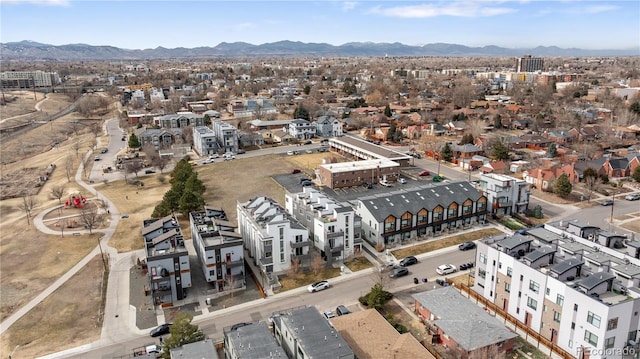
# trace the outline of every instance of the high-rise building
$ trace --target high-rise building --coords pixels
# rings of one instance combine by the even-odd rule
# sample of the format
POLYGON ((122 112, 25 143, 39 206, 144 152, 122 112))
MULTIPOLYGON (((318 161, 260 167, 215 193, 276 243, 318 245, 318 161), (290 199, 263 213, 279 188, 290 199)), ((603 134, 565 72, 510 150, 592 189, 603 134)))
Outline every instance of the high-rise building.
POLYGON ((526 55, 523 57, 516 59, 516 72, 533 72, 543 70, 544 66, 544 60, 541 58, 533 57, 530 55, 526 55))

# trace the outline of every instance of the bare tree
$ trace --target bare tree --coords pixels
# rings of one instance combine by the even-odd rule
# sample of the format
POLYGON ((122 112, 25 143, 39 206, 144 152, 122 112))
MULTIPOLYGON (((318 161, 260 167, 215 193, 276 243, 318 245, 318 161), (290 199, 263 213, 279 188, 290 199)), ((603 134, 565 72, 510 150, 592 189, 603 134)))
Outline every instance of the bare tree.
POLYGON ((109 213, 109 204, 106 200, 100 199, 98 202, 98 204, 102 210, 106 213, 109 213))
POLYGON ((160 156, 159 154, 157 162, 154 164, 160 171, 161 174, 163 171, 167 166, 171 159, 166 156, 160 156))
POLYGON ((75 152, 76 156, 76 159, 79 155, 79 154, 81 146, 79 140, 75 140, 77 141, 73 144, 73 148, 75 152))
POLYGON ((79 120, 75 119, 69 121, 68 124, 70 130, 71 130, 77 137, 80 124, 79 120))
POLYGON ((285 273, 289 278, 293 278, 293 279, 297 278, 300 272, 301 267, 300 266, 300 260, 296 258, 295 257, 292 261, 291 265, 285 272, 285 273))
POLYGON ((67 219, 63 218, 60 218, 58 221, 58 225, 60 226, 61 236, 62 237, 64 237, 64 230, 67 224, 67 219))
POLYGON ((25 193, 22 197, 23 201, 19 206, 22 211, 24 211, 27 219, 27 224, 30 225, 30 220, 32 212, 39 204, 38 200, 33 196, 25 193))
POLYGON ((155 166, 156 166, 159 161, 160 158, 158 150, 150 143, 146 143, 142 148, 142 150, 145 154, 148 161, 150 165, 155 166))
POLYGON ((126 171, 132 172, 135 174, 136 178, 138 177, 138 173, 142 168, 142 162, 140 161, 134 161, 127 163, 125 166, 125 174, 126 176, 126 171))
POLYGON ((80 217, 83 224, 89 230, 91 235, 93 229, 102 221, 102 216, 98 213, 97 208, 94 204, 89 204, 81 209, 81 213, 80 217))
POLYGON ((385 265, 383 265, 373 272, 372 273, 371 278, 374 284, 378 284, 383 289, 385 289, 391 280, 390 273, 393 269, 393 267, 385 265))
POLYGON ((310 267, 312 271, 315 276, 319 275, 324 268, 325 267, 325 263, 319 253, 314 251, 313 255, 312 253, 312 258, 310 263, 310 267))
POLYGON ((59 202, 60 205, 61 203, 61 199, 64 195, 66 191, 66 189, 64 185, 54 185, 51 189, 50 194, 51 192, 51 197, 58 200, 59 202))
POLYGON ((72 156, 68 156, 65 161, 65 173, 69 183, 70 181, 71 183, 71 176, 72 174, 74 161, 72 156))

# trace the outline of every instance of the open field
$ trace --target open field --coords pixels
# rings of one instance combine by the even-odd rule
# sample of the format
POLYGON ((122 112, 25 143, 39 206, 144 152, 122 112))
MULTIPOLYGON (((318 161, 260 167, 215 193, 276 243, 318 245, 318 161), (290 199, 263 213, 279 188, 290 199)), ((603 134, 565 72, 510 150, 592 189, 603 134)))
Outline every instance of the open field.
POLYGON ((4 333, 0 342, 0 351, 4 359, 18 344, 19 346, 12 356, 13 359, 32 358, 95 341, 100 337, 102 321, 102 280, 103 264, 100 256, 96 256, 87 265, 55 292, 14 324, 4 333))
POLYGON ((4 97, 6 102, 6 106, 0 106, 0 118, 3 120, 12 117, 31 113, 36 111, 35 106, 38 101, 35 99, 41 100, 45 96, 41 93, 36 93, 36 97, 34 99, 34 91, 9 91, 4 93, 4 97))

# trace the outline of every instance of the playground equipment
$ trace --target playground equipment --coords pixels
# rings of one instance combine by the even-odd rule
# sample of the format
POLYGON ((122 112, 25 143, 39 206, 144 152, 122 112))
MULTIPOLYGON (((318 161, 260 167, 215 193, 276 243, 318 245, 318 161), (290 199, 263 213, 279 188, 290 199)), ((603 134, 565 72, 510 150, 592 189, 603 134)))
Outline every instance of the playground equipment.
POLYGON ((82 196, 79 191, 74 191, 69 193, 69 197, 66 202, 65 200, 64 206, 65 210, 67 207, 72 206, 76 208, 84 208, 85 205, 87 201, 86 197, 82 196))

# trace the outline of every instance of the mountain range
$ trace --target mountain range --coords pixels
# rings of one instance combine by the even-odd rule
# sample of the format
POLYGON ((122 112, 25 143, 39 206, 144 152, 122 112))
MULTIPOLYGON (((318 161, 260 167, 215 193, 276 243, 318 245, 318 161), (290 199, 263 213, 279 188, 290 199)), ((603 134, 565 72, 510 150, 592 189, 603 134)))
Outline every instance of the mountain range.
POLYGON ((437 43, 420 46, 413 46, 397 43, 352 42, 337 46, 325 43, 308 43, 289 41, 282 41, 255 45, 243 42, 221 43, 214 47, 178 48, 171 48, 158 47, 154 49, 124 49, 112 46, 98 46, 83 44, 51 45, 26 40, 18 42, 0 43, 0 54, 3 60, 58 60, 62 61, 77 60, 141 60, 181 58, 238 57, 293 57, 297 56, 350 57, 379 57, 384 56, 401 57, 416 56, 461 57, 465 56, 482 57, 519 56, 530 54, 534 56, 573 57, 598 56, 640 56, 640 48, 621 50, 595 50, 538 46, 534 48, 507 48, 495 46, 471 47, 455 44, 437 43))

